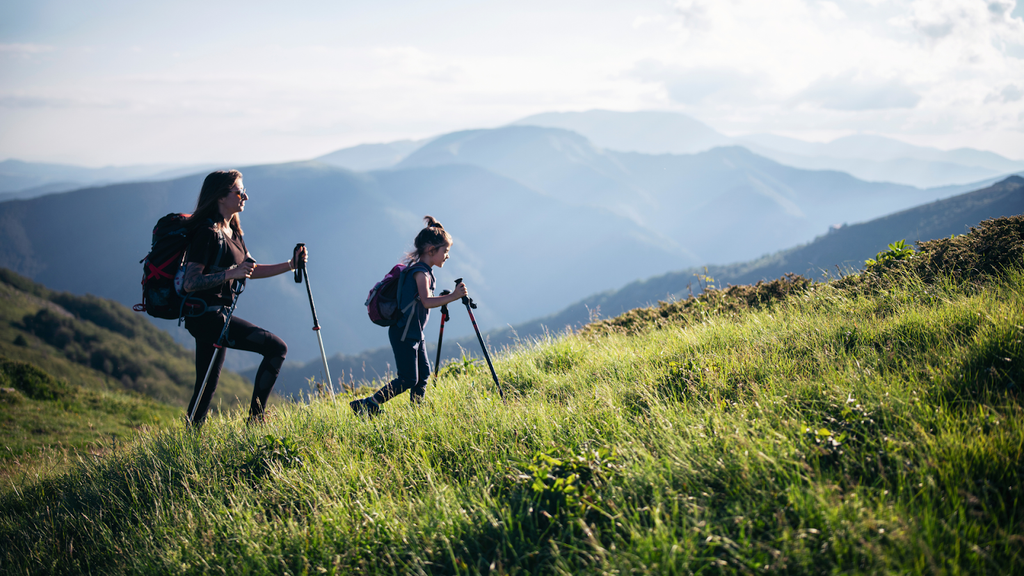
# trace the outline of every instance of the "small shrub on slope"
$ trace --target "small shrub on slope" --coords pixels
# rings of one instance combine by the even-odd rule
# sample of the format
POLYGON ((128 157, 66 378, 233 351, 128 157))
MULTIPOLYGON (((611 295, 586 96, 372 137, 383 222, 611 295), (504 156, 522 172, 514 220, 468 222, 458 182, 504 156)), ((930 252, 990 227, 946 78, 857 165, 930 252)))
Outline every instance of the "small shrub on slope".
POLYGON ((252 447, 242 468, 254 477, 262 477, 268 475, 275 465, 285 468, 303 467, 305 463, 305 456, 298 444, 293 438, 285 436, 278 437, 271 434, 266 434, 261 441, 252 447))
POLYGON ((665 326, 699 322, 708 317, 726 315, 735 315, 743 311, 767 307, 792 295, 805 292, 812 284, 811 280, 796 274, 787 274, 781 278, 767 282, 759 281, 753 285, 730 286, 724 289, 708 288, 702 294, 674 302, 662 302, 656 307, 635 309, 616 317, 591 323, 581 329, 584 335, 597 335, 611 333, 635 334, 651 328, 660 328, 665 326))
POLYGON ((837 282, 837 286, 846 289, 863 289, 884 288, 899 279, 891 274, 897 271, 910 272, 926 284, 947 278, 957 281, 975 282, 997 275, 1011 267, 1024 264, 1024 214, 1010 217, 985 220, 966 234, 916 243, 919 250, 915 253, 907 253, 908 247, 898 251, 902 256, 883 257, 861 274, 849 276, 837 282))
POLYGON ((0 383, 5 387, 13 387, 29 398, 36 400, 59 400, 71 396, 73 391, 65 381, 58 380, 37 367, 31 364, 0 357, 0 383))
MULTIPOLYGON (((867 260, 868 266, 863 273, 850 275, 832 283, 835 287, 853 293, 862 293, 884 288, 902 280, 903 276, 893 276, 893 272, 910 272, 927 284, 943 277, 963 281, 974 281, 995 275, 1011 266, 1024 264, 1024 215, 985 220, 963 235, 917 243, 917 253, 902 240, 889 244, 888 249, 867 260)), ((594 322, 585 326, 581 332, 586 335, 617 333, 633 334, 670 325, 684 325, 711 317, 734 316, 743 311, 768 307, 792 295, 805 293, 814 283, 809 279, 791 273, 769 282, 759 281, 753 285, 730 286, 724 289, 709 287, 702 294, 674 302, 662 302, 656 307, 634 309, 614 318, 594 322)))

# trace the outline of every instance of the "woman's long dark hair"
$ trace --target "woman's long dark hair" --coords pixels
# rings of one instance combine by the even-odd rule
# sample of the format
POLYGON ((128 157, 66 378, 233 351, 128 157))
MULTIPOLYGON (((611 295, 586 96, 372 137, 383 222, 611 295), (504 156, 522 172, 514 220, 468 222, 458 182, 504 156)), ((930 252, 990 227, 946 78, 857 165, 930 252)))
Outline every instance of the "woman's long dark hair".
POLYGON ((431 248, 446 245, 450 246, 454 243, 451 235, 445 230, 441 223, 431 216, 427 215, 424 218, 426 225, 418 234, 414 242, 414 250, 406 254, 404 261, 407 264, 412 264, 420 260, 427 250, 431 248))
MULTIPOLYGON (((208 219, 216 223, 223 220, 218 204, 219 200, 231 193, 230 187, 243 175, 237 170, 219 170, 211 173, 205 178, 192 216, 189 221, 189 226, 193 229, 204 225, 208 219)), ((231 216, 229 223, 233 232, 239 237, 243 235, 238 212, 231 216)))

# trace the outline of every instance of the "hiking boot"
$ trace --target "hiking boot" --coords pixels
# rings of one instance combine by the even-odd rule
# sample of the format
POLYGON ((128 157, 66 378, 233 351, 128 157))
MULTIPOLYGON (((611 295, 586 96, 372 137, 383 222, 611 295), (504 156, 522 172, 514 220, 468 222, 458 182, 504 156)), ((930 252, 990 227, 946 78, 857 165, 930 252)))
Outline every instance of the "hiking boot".
POLYGON ((372 418, 380 414, 381 410, 379 404, 371 398, 362 398, 350 402, 350 406, 355 414, 358 416, 365 416, 372 418))

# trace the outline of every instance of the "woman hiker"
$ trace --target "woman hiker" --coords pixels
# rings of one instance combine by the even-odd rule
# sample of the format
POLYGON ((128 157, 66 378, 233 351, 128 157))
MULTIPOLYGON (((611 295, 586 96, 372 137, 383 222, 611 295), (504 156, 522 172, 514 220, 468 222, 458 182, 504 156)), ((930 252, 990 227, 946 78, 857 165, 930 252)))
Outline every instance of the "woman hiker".
MULTIPOLYGON (((206 312, 185 318, 185 327, 196 340, 196 383, 187 414, 195 412, 190 424, 199 427, 204 421, 219 378, 225 355, 218 353, 201 398, 199 392, 215 351, 214 345, 220 336, 233 295, 232 284, 250 278, 267 278, 291 271, 301 262, 307 262, 305 246, 294 252, 292 259, 278 264, 258 265, 247 250, 239 218, 248 199, 241 173, 236 170, 212 172, 204 180, 194 213, 189 221, 191 239, 187 254, 183 282, 183 290, 206 302, 206 312)), ((248 420, 249 424, 263 422, 268 398, 287 354, 287 344, 270 332, 236 316, 231 316, 225 347, 260 353, 263 359, 256 373, 248 420)))

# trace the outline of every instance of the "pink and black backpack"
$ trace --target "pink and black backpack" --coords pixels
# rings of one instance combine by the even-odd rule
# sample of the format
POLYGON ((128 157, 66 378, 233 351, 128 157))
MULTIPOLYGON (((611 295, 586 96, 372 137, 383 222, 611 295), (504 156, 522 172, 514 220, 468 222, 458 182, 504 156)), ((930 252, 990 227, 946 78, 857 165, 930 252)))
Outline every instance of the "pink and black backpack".
POLYGON ((401 318, 402 314, 398 307, 399 289, 404 273, 408 266, 404 264, 396 264, 384 277, 381 281, 377 282, 370 291, 365 302, 370 319, 376 324, 382 326, 392 326, 401 318))

